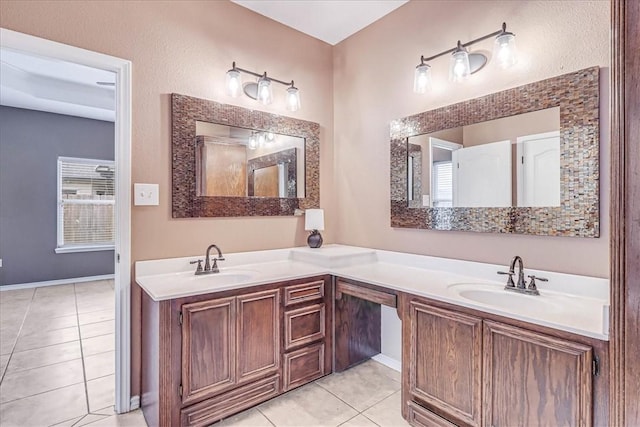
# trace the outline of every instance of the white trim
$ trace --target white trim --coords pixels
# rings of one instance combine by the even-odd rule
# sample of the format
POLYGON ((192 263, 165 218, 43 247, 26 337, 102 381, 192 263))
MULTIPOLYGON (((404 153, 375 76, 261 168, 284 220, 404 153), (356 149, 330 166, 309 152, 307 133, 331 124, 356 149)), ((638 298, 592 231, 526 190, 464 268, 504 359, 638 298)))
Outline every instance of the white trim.
POLYGON ((134 395, 136 396, 132 396, 130 400, 130 410, 132 411, 140 408, 140 396, 138 395, 134 395))
POLYGON ((87 245, 65 246, 55 248, 55 253, 58 254, 71 253, 88 252, 101 251, 114 250, 116 246, 112 244, 110 245, 87 245))
POLYGON ((372 357, 372 359, 386 366, 399 372, 401 372, 401 362, 394 359, 381 353, 372 357))
POLYGON ((90 276, 85 277, 62 279, 48 281, 34 282, 16 284, 8 285, 4 285, 0 286, 0 292, 12 290, 34 288, 51 286, 80 283, 96 281, 103 280, 109 280, 115 278, 115 274, 110 274, 106 275, 90 276))
POLYGON ((131 403, 130 388, 131 379, 130 354, 130 329, 131 325, 130 312, 131 260, 131 202, 131 98, 132 88, 131 71, 132 65, 130 61, 5 29, 0 27, 0 46, 40 56, 58 59, 116 73, 115 133, 116 191, 116 206, 115 277, 116 363, 115 409, 117 413, 129 412, 131 403))

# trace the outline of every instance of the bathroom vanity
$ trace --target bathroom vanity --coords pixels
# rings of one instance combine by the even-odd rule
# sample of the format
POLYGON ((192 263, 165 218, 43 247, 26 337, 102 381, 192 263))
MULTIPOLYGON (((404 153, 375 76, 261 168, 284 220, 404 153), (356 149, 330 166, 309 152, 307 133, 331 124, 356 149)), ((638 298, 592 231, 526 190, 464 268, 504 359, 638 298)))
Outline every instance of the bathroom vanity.
POLYGON ((608 380, 597 370, 607 371, 607 280, 528 270, 551 280, 540 288, 541 296, 510 294, 493 275, 499 266, 334 245, 319 249, 299 248, 226 255, 218 274, 195 276, 189 258, 137 262, 136 280, 143 290, 142 313, 142 407, 149 426, 205 426, 335 371, 341 371, 381 352, 381 305, 396 310, 402 325, 402 415, 415 426, 496 426, 544 424, 549 425, 598 425, 607 423, 608 380), (559 287, 569 293, 557 293, 559 287))

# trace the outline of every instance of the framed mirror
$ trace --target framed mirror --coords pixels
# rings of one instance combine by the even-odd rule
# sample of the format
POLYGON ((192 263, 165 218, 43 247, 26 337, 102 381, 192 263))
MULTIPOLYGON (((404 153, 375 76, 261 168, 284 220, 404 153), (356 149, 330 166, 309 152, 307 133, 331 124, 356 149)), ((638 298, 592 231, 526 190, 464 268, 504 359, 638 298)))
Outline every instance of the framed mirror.
POLYGON ((391 227, 589 237, 599 237, 599 68, 587 69, 515 88, 397 120, 391 123, 391 227))
POLYGON ((249 216, 276 216, 293 215, 296 209, 319 208, 319 124, 178 94, 172 94, 172 209, 174 218, 249 216))

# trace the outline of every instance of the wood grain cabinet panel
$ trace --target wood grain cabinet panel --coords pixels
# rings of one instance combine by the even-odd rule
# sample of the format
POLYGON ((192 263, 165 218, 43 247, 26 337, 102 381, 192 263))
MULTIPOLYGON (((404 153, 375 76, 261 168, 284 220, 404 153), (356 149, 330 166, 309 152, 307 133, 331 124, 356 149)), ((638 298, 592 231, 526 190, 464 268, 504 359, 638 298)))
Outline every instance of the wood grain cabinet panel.
POLYGON ((271 373, 276 373, 280 366, 280 332, 279 289, 237 296, 237 378, 238 382, 247 381, 271 373))
POLYGON ((407 419, 410 424, 417 427, 457 427, 456 425, 413 402, 408 402, 408 417, 407 419))
POLYGON ((325 294, 325 284, 324 280, 319 280, 311 282, 296 285, 286 286, 284 289, 284 306, 287 307, 296 304, 323 299, 325 294))
POLYGON ((284 355, 284 383, 283 387, 284 391, 303 385, 317 378, 324 376, 325 372, 325 366, 324 355, 325 349, 324 344, 320 344, 307 347, 288 353, 284 355))
POLYGON ((482 340, 481 319, 479 318, 431 306, 415 301, 410 302, 410 339, 409 392, 413 400, 417 400, 426 407, 442 413, 448 420, 459 420, 468 425, 481 426, 481 380, 482 340))
POLYGON ((295 347, 311 343, 315 341, 325 338, 325 304, 315 304, 295 310, 286 311, 284 315, 285 329, 285 350, 289 350, 295 347))
POLYGON ((483 367, 484 389, 484 426, 580 426, 587 427, 592 425, 592 348, 584 345, 492 321, 484 321, 484 362, 483 367))
POLYGON ((219 392, 235 383, 235 367, 236 363, 235 344, 235 298, 218 299, 182 305, 183 322, 182 327, 183 332, 182 349, 182 381, 183 391, 182 400, 185 404, 219 392))

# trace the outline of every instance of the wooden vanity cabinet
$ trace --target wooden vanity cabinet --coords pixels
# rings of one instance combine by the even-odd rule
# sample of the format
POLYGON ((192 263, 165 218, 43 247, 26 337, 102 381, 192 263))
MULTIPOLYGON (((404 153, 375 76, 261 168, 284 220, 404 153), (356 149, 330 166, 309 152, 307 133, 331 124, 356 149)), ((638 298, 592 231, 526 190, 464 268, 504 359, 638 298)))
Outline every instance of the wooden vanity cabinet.
POLYGON ((141 401, 145 418, 149 426, 206 426, 331 372, 331 345, 331 341, 327 334, 331 303, 331 284, 330 275, 311 278, 158 302, 143 293, 142 310, 142 392, 141 401))
POLYGON ((404 374, 403 389, 403 414, 413 426, 484 426, 489 427, 534 426, 591 426, 593 422, 593 351, 591 346, 525 328, 487 319, 482 314, 476 315, 440 306, 420 298, 408 296, 403 327, 405 348, 409 348, 403 364, 409 367, 404 374))

